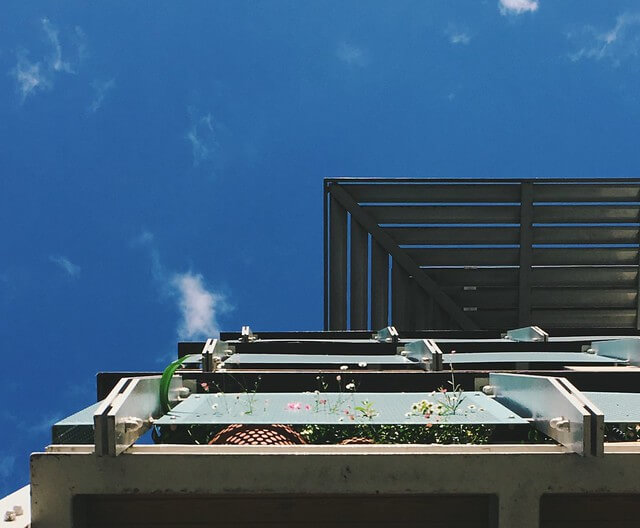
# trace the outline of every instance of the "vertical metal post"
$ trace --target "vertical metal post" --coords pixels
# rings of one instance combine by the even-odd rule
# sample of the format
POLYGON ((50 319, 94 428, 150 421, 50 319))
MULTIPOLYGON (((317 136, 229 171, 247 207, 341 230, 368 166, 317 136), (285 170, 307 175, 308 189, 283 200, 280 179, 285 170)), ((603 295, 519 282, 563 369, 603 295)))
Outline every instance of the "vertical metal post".
POLYGON ((406 271, 394 259, 392 263, 392 323, 398 330, 405 330, 409 329, 407 307, 407 301, 410 289, 410 280, 406 271))
POLYGON ((368 283, 368 232, 353 218, 351 219, 350 284, 350 330, 360 330, 367 329, 368 295, 367 287, 368 283))
POLYGON ((324 251, 323 255, 324 265, 324 304, 323 308, 324 326, 323 325, 324 330, 329 330, 329 291, 328 284, 329 264, 328 259, 329 237, 328 227, 329 209, 329 198, 328 185, 326 181, 323 187, 323 237, 324 251))
POLYGON ((371 329, 382 328, 389 324, 388 318, 389 272, 389 258, 388 254, 376 240, 372 236, 371 259, 371 329))
POLYGON ((329 304, 330 308, 329 319, 329 330, 346 330, 347 314, 347 212, 331 195, 330 204, 330 236, 331 240, 329 249, 330 253, 329 266, 329 304))
POLYGON ((533 182, 522 182, 520 185, 521 192, 520 223, 520 249, 519 272, 519 295, 518 320, 520 326, 528 326, 532 324, 531 317, 531 287, 532 265, 532 247, 533 239, 532 235, 533 209, 533 182))

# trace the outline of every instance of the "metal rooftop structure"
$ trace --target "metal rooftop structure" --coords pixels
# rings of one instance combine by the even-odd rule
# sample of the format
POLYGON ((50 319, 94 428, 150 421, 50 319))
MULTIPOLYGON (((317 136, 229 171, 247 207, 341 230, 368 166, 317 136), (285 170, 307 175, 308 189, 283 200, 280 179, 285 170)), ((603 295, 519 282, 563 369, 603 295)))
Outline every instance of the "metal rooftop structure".
MULTIPOLYGON (((219 339, 178 344, 178 359, 162 372, 101 372, 97 379, 97 402, 55 424, 47 450, 32 455, 30 515, 34 528, 58 527, 245 526, 325 527, 366 522, 374 526, 417 526, 420 508, 440 512, 428 517, 428 526, 551 528, 558 526, 633 526, 640 497, 640 335, 604 335, 600 329, 570 335, 565 331, 556 335, 537 326, 491 331, 443 331, 403 332, 389 326, 374 332, 253 332, 246 326, 239 332, 223 332, 219 339), (377 516, 361 516, 362 505, 382 511, 377 516), (328 503, 341 513, 325 513, 328 503), (144 441, 151 430, 154 446, 144 441)), ((29 511, 27 490, 6 499, 29 511)), ((9 521, 23 528, 25 516, 9 521)))
POLYGON ((401 179, 333 178, 325 180, 324 222, 325 236, 325 330, 371 330, 391 324, 400 330, 451 329, 499 329, 537 325, 544 327, 586 328, 590 326, 629 329, 640 329, 638 315, 640 181, 603 179, 401 179))
POLYGON ((382 180, 341 178, 325 180, 325 331, 310 332, 253 332, 249 326, 201 341, 178 343, 177 358, 162 371, 98 373, 95 400, 52 426, 50 445, 31 456, 31 484, 0 501, 5 517, 0 528, 145 528, 150 526, 327 528, 335 526, 509 528, 622 527, 638 526, 640 495, 640 331, 638 327, 638 254, 640 182, 601 180, 382 180))

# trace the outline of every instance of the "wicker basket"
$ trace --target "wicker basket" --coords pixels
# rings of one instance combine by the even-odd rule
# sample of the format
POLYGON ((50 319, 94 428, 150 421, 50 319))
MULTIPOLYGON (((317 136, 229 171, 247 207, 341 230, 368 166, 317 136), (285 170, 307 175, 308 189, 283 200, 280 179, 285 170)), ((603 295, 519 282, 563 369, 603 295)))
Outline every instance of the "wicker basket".
POLYGON ((214 436, 208 444, 254 445, 293 445, 306 443, 303 437, 296 431, 289 426, 280 424, 264 425, 254 425, 234 424, 227 427, 214 436))
POLYGON ((362 437, 353 437, 341 441, 339 445, 346 445, 367 444, 373 444, 374 442, 373 440, 368 438, 362 437))

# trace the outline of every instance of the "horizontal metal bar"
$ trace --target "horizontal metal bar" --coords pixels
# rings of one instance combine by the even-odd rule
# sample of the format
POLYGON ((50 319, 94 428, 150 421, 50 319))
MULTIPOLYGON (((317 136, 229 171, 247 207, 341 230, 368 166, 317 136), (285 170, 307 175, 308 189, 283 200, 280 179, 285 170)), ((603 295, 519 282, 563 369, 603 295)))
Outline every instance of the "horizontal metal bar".
POLYGON ((612 205, 568 205, 538 206, 534 205, 533 210, 533 223, 563 223, 586 222, 594 223, 609 222, 638 222, 640 218, 640 206, 612 205))
POLYGON ((561 267, 559 268, 533 268, 532 273, 533 285, 541 287, 546 286, 552 287, 561 286, 571 287, 575 286, 580 287, 606 287, 635 288, 637 285, 638 271, 637 267, 622 267, 618 268, 610 267, 561 267))
POLYGON ((402 206, 362 206, 362 208, 380 224, 398 223, 403 224, 424 224, 433 223, 438 224, 463 223, 486 223, 497 224, 504 223, 511 224, 520 222, 519 206, 497 206, 493 205, 481 206, 419 206, 406 205, 402 206))
POLYGON ((394 202, 399 203, 422 202, 518 202, 520 196, 518 184, 454 184, 430 183, 418 184, 382 184, 368 185, 353 185, 347 188, 357 202, 394 202))
POLYGON ((636 311, 627 309, 606 309, 596 310, 590 309, 586 310, 578 309, 567 310, 555 309, 551 309, 545 310, 540 309, 532 311, 532 318, 534 322, 543 327, 563 327, 567 328, 593 325, 594 327, 599 326, 606 326, 610 328, 634 328, 636 319, 636 311))
POLYGON ((399 245, 418 244, 426 245, 431 244, 519 244, 519 227, 386 227, 385 230, 399 245))
POLYGON ((513 266, 518 264, 519 260, 519 250, 515 248, 407 248, 404 251, 420 266, 453 266, 457 265, 466 266, 513 266))
POLYGON ((534 226, 532 230, 534 244, 637 244, 640 231, 640 228, 635 226, 628 226, 606 227, 602 226, 564 227, 550 227, 534 226))
MULTIPOLYGON (((533 308, 545 309, 552 308, 582 308, 586 309, 603 308, 631 309, 636 307, 637 291, 629 288, 625 289, 607 288, 542 288, 534 287, 531 292, 531 304, 533 308)), ((493 288, 470 286, 445 287, 446 292, 461 305, 492 309, 507 308, 516 308, 518 301, 518 294, 516 288, 493 288)))
POLYGON ((638 261, 638 248, 560 248, 556 249, 546 248, 533 248, 533 262, 534 266, 548 265, 635 265, 638 261))
POLYGON ((612 201, 640 201, 640 185, 637 183, 633 184, 623 183, 608 184, 608 183, 591 184, 575 183, 551 184, 535 182, 533 187, 534 201, 559 201, 570 202, 585 201, 590 202, 603 201, 607 202, 612 201))

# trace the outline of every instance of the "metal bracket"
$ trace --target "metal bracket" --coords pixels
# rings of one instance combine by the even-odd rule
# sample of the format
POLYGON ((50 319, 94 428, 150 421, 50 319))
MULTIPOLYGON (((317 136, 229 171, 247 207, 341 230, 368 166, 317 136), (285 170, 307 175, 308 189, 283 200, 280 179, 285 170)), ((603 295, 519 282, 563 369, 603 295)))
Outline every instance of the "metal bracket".
POLYGON ((234 349, 226 344, 227 343, 218 339, 213 339, 209 338, 205 344, 202 351, 202 372, 214 372, 219 365, 230 355, 234 353, 234 349))
POLYGON ((521 417, 530 419, 537 429, 566 447, 571 451, 586 456, 600 456, 605 451, 602 433, 604 425, 604 414, 596 407, 570 383, 566 379, 549 377, 512 374, 500 374, 490 373, 490 386, 483 389, 484 393, 492 393, 497 401, 521 417))
POLYGON ((422 339, 405 344, 403 347, 398 347, 398 353, 419 363, 424 370, 431 371, 438 371, 442 370, 442 352, 434 341, 426 339, 422 339))
POLYGON ((373 339, 379 342, 392 343, 397 343, 399 339, 399 335, 397 331, 394 326, 389 326, 380 330, 373 335, 373 339))
POLYGON ((549 334, 537 326, 529 326, 516 329, 508 330, 502 337, 509 340, 519 342, 548 342, 549 334))
MULTIPOLYGON (((117 456, 129 447, 150 428, 154 420, 163 415, 159 397, 160 376, 145 377, 122 378, 97 409, 93 416, 95 432, 95 453, 99 456, 117 456)), ((180 391, 183 387, 181 377, 175 376, 171 379, 170 392, 170 400, 176 401, 180 400, 180 391)))
POLYGON ((260 338, 256 335, 254 335, 250 327, 251 326, 245 325, 247 326, 242 326, 241 335, 241 336, 238 341, 245 342, 251 342, 256 340, 260 338))
POLYGON ((592 342, 590 346, 584 347, 584 351, 606 357, 618 359, 625 361, 630 365, 635 366, 640 366, 640 339, 636 338, 624 338, 602 341, 592 342))

